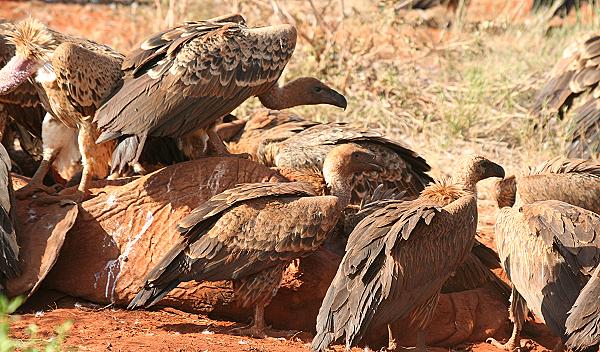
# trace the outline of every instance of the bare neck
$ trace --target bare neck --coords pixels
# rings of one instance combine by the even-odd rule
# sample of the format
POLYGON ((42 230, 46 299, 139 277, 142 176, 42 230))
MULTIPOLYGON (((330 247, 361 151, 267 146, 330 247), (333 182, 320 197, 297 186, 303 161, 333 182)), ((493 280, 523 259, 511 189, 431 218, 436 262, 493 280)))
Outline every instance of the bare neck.
POLYGON ((477 182, 470 172, 461 172, 453 175, 452 179, 452 183, 462 188, 462 190, 475 194, 477 193, 476 184, 477 182))
POLYGON ((266 92, 258 96, 259 99, 266 108, 274 110, 281 110, 307 104, 306 100, 301 92, 300 81, 294 80, 280 87, 276 84, 266 92))

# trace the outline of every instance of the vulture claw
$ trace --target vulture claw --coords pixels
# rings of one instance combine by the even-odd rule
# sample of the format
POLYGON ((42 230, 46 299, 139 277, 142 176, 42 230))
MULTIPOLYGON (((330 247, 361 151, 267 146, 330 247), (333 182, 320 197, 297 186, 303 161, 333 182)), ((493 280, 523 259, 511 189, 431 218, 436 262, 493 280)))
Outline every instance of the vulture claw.
POLYGON ((486 338, 486 343, 490 344, 495 347, 506 351, 521 351, 526 350, 528 349, 524 349, 520 346, 519 341, 515 341, 517 340, 510 338, 507 342, 503 344, 493 338, 488 338, 487 340, 486 338))
POLYGON ((14 192, 17 199, 23 200, 30 197, 34 197, 35 193, 44 192, 49 195, 55 194, 63 188, 60 185, 56 184, 52 186, 48 186, 41 184, 35 184, 31 183, 14 192))

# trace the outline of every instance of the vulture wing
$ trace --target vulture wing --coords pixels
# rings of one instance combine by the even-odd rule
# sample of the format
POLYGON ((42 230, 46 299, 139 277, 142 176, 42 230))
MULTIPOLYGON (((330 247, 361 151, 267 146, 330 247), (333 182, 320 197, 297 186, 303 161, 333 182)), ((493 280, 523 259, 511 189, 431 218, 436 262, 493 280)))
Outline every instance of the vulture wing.
POLYGON ((15 211, 14 204, 14 200, 12 190, 12 183, 10 174, 11 166, 11 161, 4 147, 0 145, 0 284, 4 284, 7 279, 15 277, 19 274, 19 265, 18 260, 19 248, 17 243, 16 234, 12 219, 15 211))
POLYGON ((180 222, 177 229, 184 233, 180 243, 174 244, 173 248, 147 276, 146 286, 131 303, 130 307, 153 304, 180 282, 193 279, 198 280, 235 280, 300 256, 315 249, 322 242, 329 231, 335 224, 339 215, 335 213, 336 196, 312 197, 314 193, 310 186, 302 183, 261 183, 259 184, 244 184, 215 196, 195 210, 180 222))
POLYGON ((595 213, 564 202, 553 200, 548 200, 522 206, 521 210, 531 231, 541 237, 548 247, 555 247, 576 274, 580 272, 588 276, 600 262, 600 215, 595 213))
POLYGON ((249 97, 263 93, 275 84, 292 54, 296 43, 296 32, 294 26, 284 25, 260 28, 248 28, 243 23, 200 21, 187 23, 152 36, 145 41, 124 60, 123 67, 127 74, 123 85, 99 111, 96 117, 100 129, 103 133, 97 142, 128 135, 180 136, 201 128, 207 127, 216 119, 229 113, 249 97))
POLYGON ((600 89, 598 84, 600 80, 600 36, 595 35, 580 43, 576 43, 565 50, 564 57, 554 68, 550 74, 550 79, 535 98, 535 103, 531 110, 535 115, 544 111, 557 112, 572 107, 574 98, 583 93, 582 102, 574 111, 570 132, 573 143, 570 147, 570 152, 576 152, 581 148, 580 144, 590 145, 597 151, 600 146, 598 142, 600 138, 600 89))
POLYGON ((566 321, 566 332, 569 337, 566 343, 567 346, 575 350, 582 350, 600 343, 600 265, 598 265, 591 278, 579 295, 575 303, 572 308, 566 321))
MULTIPOLYGON (((401 318, 438 293, 443 283, 459 263, 450 263, 454 260, 461 261, 465 258, 452 258, 443 250, 445 241, 457 237, 456 229, 475 232, 475 224, 466 225, 459 217, 475 210, 474 204, 456 208, 455 203, 443 208, 430 201, 417 200, 408 202, 396 201, 387 201, 385 207, 375 211, 360 222, 350 236, 344 256, 335 277, 328 290, 317 318, 317 333, 310 348, 315 351, 322 351, 332 342, 345 335, 347 346, 351 346, 364 337, 369 328, 376 328, 401 318), (418 253, 429 256, 428 265, 423 266, 418 253)), ((456 201, 464 205, 463 201, 470 196, 465 196, 456 201)))

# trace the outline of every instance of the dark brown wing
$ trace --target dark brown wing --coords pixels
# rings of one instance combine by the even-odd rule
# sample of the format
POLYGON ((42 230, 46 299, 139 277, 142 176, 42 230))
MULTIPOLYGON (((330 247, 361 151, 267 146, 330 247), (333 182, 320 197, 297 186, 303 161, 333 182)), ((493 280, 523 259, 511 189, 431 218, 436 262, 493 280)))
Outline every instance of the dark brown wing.
MULTIPOLYGON (((311 213, 311 203, 305 204, 304 209, 288 209, 290 201, 308 199, 314 194, 310 186, 302 183, 262 183, 258 184, 244 184, 217 195, 193 211, 177 225, 182 234, 181 242, 173 244, 173 248, 147 276, 146 285, 131 303, 130 307, 150 305, 156 302, 180 282, 195 278, 201 280, 218 280, 235 279, 258 271, 290 257, 301 255, 302 251, 312 248, 321 227, 325 223, 337 220, 333 216, 327 217, 332 211, 315 211, 311 213), (278 207, 270 205, 278 199, 282 199, 278 207)), ((333 197, 320 197, 331 201, 333 197)), ((326 208, 332 204, 325 204, 326 208)))
POLYGON ((600 215, 573 205, 561 201, 550 200, 522 206, 521 211, 526 219, 531 230, 543 239, 548 246, 556 248, 575 273, 580 272, 586 275, 590 275, 596 266, 600 264, 600 215))
POLYGON ((19 274, 19 265, 18 261, 19 249, 17 242, 14 224, 12 218, 16 210, 14 206, 14 200, 12 192, 12 183, 10 174, 11 166, 11 161, 4 147, 0 143, 0 286, 3 286, 7 279, 15 277, 19 274))
POLYGON ((471 248, 476 224, 465 225, 476 208, 471 196, 465 196, 443 209, 428 201, 388 202, 384 208, 376 211, 361 221, 350 236, 344 257, 326 295, 317 318, 317 333, 310 348, 315 351, 322 351, 332 342, 345 335, 347 347, 353 346, 372 328, 377 328, 401 318, 439 292, 443 283, 468 252, 458 248, 462 245, 451 240, 453 248, 448 248, 445 242, 451 238, 464 238, 467 243, 465 247, 471 248), (437 256, 435 252, 443 252, 443 256, 437 256), (465 236, 459 235, 464 231, 465 236))
POLYGON ((592 346, 600 344, 600 265, 599 265, 577 299, 570 311, 566 323, 566 332, 569 337, 566 343, 567 347, 580 351, 592 346))
POLYGON ((598 84, 600 80, 600 36, 594 35, 582 42, 574 44, 565 50, 564 57, 552 70, 549 81, 545 84, 537 96, 531 110, 535 115, 544 111, 562 114, 563 109, 569 109, 573 106, 578 106, 572 114, 573 117, 569 123, 570 127, 568 131, 569 137, 572 142, 569 146, 569 155, 581 156, 600 153, 600 104, 597 100, 600 96, 600 89, 598 84))
POLYGON ((121 89, 95 115, 102 133, 99 142, 127 135, 180 136, 208 126, 218 118, 229 113, 249 97, 263 93, 275 84, 292 53, 296 42, 296 32, 293 26, 284 25, 261 28, 248 28, 241 23, 202 22, 189 22, 151 37, 144 41, 139 49, 134 50, 124 61, 123 68, 128 74, 121 89))

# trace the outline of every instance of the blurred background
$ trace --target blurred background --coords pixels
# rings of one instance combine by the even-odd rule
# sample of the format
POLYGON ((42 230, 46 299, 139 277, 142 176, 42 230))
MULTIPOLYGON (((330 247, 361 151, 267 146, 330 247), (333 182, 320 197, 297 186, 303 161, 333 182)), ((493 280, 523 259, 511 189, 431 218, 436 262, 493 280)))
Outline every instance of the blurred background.
MULTIPOLYGON (((251 26, 290 22, 298 28, 299 38, 295 53, 281 79, 303 75, 315 75, 346 94, 349 104, 347 111, 321 106, 302 107, 294 110, 306 118, 321 121, 348 121, 381 129, 392 137, 406 143, 428 160, 435 171, 450 165, 455 156, 469 152, 479 152, 504 164, 510 173, 513 166, 535 163, 562 153, 567 121, 551 118, 543 122, 527 113, 537 91, 545 81, 545 77, 570 42, 597 29, 599 5, 592 1, 510 0, 391 0, 379 1, 345 0, 164 0, 133 1, 125 0, 49 1, 0 1, 0 17, 15 21, 32 15, 57 30, 86 37, 112 46, 125 53, 140 43, 146 36, 184 21, 204 19, 232 12, 242 13, 251 26)), ((257 99, 251 99, 233 113, 243 119, 261 105, 257 99)))

